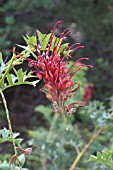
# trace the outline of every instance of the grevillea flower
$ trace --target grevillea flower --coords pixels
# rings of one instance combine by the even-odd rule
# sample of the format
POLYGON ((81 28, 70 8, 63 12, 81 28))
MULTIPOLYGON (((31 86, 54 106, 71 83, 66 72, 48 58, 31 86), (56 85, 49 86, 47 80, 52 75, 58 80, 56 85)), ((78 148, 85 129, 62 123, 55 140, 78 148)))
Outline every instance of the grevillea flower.
POLYGON ((67 101, 70 97, 74 95, 78 92, 80 88, 80 84, 78 82, 74 82, 72 81, 72 77, 82 68, 87 66, 91 68, 93 66, 85 64, 82 64, 81 61, 88 60, 88 58, 81 58, 74 62, 70 68, 67 67, 69 60, 72 56, 72 55, 77 49, 84 48, 84 46, 81 46, 80 43, 76 43, 72 45, 71 46, 67 45, 63 48, 63 42, 67 35, 71 33, 71 32, 66 29, 56 37, 55 36, 55 31, 57 28, 60 23, 61 25, 61 20, 54 25, 54 26, 49 37, 49 40, 47 41, 48 36, 46 34, 44 37, 39 43, 38 41, 39 37, 39 33, 37 30, 36 34, 37 46, 36 44, 35 48, 37 52, 37 58, 38 59, 34 60, 27 58, 30 67, 35 67, 36 77, 41 80, 42 78, 45 83, 44 87, 40 90, 46 93, 46 97, 53 102, 53 109, 54 113, 58 113, 62 115, 65 119, 68 112, 70 114, 77 109, 75 108, 80 106, 80 107, 85 105, 85 102, 74 102, 72 103, 68 106, 65 105, 65 101, 67 101), (45 40, 47 43, 43 49, 42 48, 42 42, 43 44, 45 40))

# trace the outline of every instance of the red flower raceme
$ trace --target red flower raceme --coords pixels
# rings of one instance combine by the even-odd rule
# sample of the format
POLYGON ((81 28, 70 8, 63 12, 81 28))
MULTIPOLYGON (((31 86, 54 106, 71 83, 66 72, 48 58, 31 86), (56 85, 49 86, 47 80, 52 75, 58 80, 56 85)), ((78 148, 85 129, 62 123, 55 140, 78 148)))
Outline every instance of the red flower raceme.
POLYGON ((35 68, 36 76, 37 78, 42 79, 45 83, 44 87, 40 91, 45 91, 46 95, 46 97, 52 101, 53 101, 54 105, 54 111, 62 115, 62 109, 64 113, 65 112, 71 113, 71 112, 75 106, 82 106, 86 103, 82 102, 73 102, 75 103, 68 105, 70 106, 65 106, 65 101, 67 101, 69 97, 75 95, 77 91, 78 92, 80 88, 80 84, 78 82, 74 82, 72 81, 72 77, 82 68, 87 66, 91 68, 93 67, 91 65, 81 64, 81 61, 86 60, 88 60, 88 58, 81 58, 74 62, 70 68, 67 67, 69 59, 70 59, 72 55, 77 49, 84 48, 84 46, 81 46, 80 43, 76 43, 70 46, 68 44, 66 47, 62 48, 62 43, 63 41, 70 32, 71 31, 65 30, 57 36, 57 39, 55 36, 55 29, 56 31, 58 25, 61 24, 61 20, 54 25, 54 26, 51 32, 48 42, 42 50, 41 44, 47 39, 47 35, 46 34, 40 43, 38 43, 38 32, 36 32, 37 45, 35 46, 38 55, 36 60, 32 60, 28 58, 27 58, 30 67, 34 67, 35 68))

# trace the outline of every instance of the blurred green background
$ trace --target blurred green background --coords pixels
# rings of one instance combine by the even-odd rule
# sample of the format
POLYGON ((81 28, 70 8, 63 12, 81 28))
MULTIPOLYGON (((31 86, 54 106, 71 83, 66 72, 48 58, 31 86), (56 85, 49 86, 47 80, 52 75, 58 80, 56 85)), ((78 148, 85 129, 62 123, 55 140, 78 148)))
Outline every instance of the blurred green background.
MULTIPOLYGON (((100 104, 96 103, 92 104, 89 107, 91 113, 91 108, 94 107, 94 112, 99 109, 102 111, 107 108, 110 107, 112 108, 112 105, 108 104, 109 97, 113 95, 113 32, 113 0, 15 0, 0 0, 0 51, 3 51, 7 49, 11 49, 17 44, 22 44, 26 43, 23 40, 22 35, 35 35, 35 31, 38 29, 43 33, 47 33, 57 21, 62 20, 63 22, 62 27, 71 30, 72 34, 68 38, 68 40, 71 44, 75 42, 79 42, 86 47, 73 55, 73 60, 76 60, 76 57, 86 57, 90 58, 89 63, 95 67, 87 71, 83 77, 80 74, 80 78, 86 77, 87 82, 93 84, 93 88, 92 101, 97 100, 101 102, 100 104), (102 110, 101 109, 104 101, 108 105, 102 110)), ((43 105, 47 106, 49 102, 44 95, 39 95, 39 90, 43 84, 41 81, 36 88, 31 87, 27 86, 22 86, 16 87, 9 89, 5 92, 8 102, 9 109, 11 113, 11 117, 13 128, 18 131, 22 130, 21 131, 22 137, 29 140, 29 135, 35 140, 35 132, 30 131, 28 136, 28 129, 36 130, 36 127, 42 126, 47 129, 48 125, 48 121, 46 122, 45 120, 50 118, 45 117, 40 114, 35 114, 34 108, 38 105, 43 105)), ((86 121, 83 125, 83 121, 80 115, 76 115, 71 121, 73 122, 77 121, 80 126, 82 130, 86 128, 85 135, 88 137, 94 127, 87 116, 86 117, 86 121), (88 127, 85 126, 89 121, 88 127), (83 126, 82 128, 81 126, 81 121, 83 126)), ((4 127, 6 123, 5 116, 2 107, 0 115, 1 119, 0 126, 4 127)), ((98 142, 94 146, 95 149, 92 152, 90 149, 90 153, 95 153, 97 148, 101 148, 98 142)), ((67 154, 66 160, 68 160, 70 155, 67 154)), ((65 170, 69 165, 66 168, 65 166, 60 170, 65 170)), ((52 169, 51 166, 47 168, 50 170, 58 169, 52 169)), ((95 169, 101 168, 95 165, 95 169)), ((68 150, 72 150, 72 148, 65 148, 68 150)), ((43 133, 43 140, 46 133, 43 133)), ((34 170, 36 169, 35 161, 34 166, 34 170)), ((59 142, 55 139, 57 144, 59 142)), ((102 140, 100 137, 99 142, 102 140)), ((103 143, 106 145, 105 140, 103 143)), ((85 169, 91 168, 90 166, 85 169)), ((27 66, 25 63, 25 69, 27 66)), ((110 101, 113 99, 110 97, 110 101)), ((52 164, 55 164, 54 160, 52 164)), ((101 167, 104 169, 107 167, 101 167)), ((36 140, 39 138, 37 136, 36 140)), ((64 156, 65 154, 63 149, 64 156)), ((74 134, 78 133, 78 131, 74 134)), ((110 142, 112 143, 112 139, 110 142)))

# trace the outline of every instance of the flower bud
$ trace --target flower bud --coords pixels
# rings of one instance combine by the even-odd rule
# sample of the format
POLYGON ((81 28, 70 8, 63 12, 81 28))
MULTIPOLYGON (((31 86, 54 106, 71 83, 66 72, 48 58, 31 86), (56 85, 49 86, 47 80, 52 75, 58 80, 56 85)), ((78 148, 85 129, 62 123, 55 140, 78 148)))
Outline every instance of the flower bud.
POLYGON ((41 80, 42 79, 42 75, 39 73, 37 73, 36 76, 38 78, 41 80))
POLYGON ((25 155, 30 155, 32 152, 32 148, 28 148, 24 150, 25 155))

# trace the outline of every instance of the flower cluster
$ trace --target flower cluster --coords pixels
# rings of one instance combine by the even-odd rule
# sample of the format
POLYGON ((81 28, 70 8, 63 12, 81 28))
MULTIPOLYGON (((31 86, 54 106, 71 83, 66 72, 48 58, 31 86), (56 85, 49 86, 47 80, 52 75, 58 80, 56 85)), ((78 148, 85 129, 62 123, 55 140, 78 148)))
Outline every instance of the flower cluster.
POLYGON ((65 106, 65 101, 67 101, 69 97, 73 96, 74 95, 78 92, 80 88, 80 84, 78 82, 74 82, 72 81, 72 77, 82 68, 87 66, 91 68, 93 67, 90 65, 82 64, 81 61, 84 60, 88 60, 88 58, 81 58, 74 62, 70 68, 67 67, 69 60, 74 52, 78 49, 83 48, 85 47, 80 45, 80 43, 76 43, 70 46, 68 45, 64 48, 62 48, 62 43, 63 41, 69 33, 71 32, 66 29, 56 37, 55 36, 55 31, 57 28, 60 23, 61 25, 61 20, 54 25, 54 26, 52 30, 47 44, 46 45, 42 51, 41 44, 47 39, 47 35, 45 35, 43 39, 39 44, 38 41, 38 31, 36 32, 37 44, 35 47, 37 52, 37 60, 32 60, 28 58, 27 58, 30 67, 35 67, 36 77, 41 80, 42 78, 45 83, 44 87, 40 90, 45 92, 46 93, 46 97, 53 102, 54 108, 55 109, 53 109, 55 113, 59 113, 60 115, 64 114, 66 117, 66 112, 70 114, 71 114, 74 109, 75 112, 76 107, 82 106, 86 103, 84 102, 74 102, 69 105, 70 106, 65 106))

